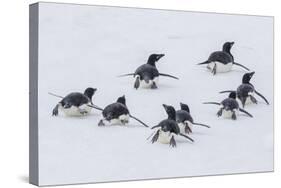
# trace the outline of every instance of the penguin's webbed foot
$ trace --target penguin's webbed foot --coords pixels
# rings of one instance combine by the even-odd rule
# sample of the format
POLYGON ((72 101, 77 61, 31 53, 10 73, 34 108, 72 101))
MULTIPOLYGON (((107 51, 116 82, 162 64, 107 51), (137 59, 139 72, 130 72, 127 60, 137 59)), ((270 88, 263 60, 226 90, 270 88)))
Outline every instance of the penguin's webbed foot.
POLYGON ((53 110, 52 112, 52 116, 57 116, 58 114, 58 110, 59 104, 57 104, 53 110))
POLYGON ((188 124, 185 124, 185 129, 184 129, 186 134, 188 134, 192 133, 192 131, 190 127, 189 128, 188 124))
POLYGON ((98 124, 98 126, 105 126, 104 122, 102 121, 104 120, 100 120, 98 124))
POLYGON ((153 82, 151 86, 151 89, 157 89, 158 88, 155 82, 153 82))
POLYGON ((151 143, 152 141, 152 144, 158 140, 159 136, 159 129, 152 138, 151 143))
POLYGON ((174 136, 172 136, 170 140, 170 146, 172 147, 176 147, 176 142, 174 138, 174 136))

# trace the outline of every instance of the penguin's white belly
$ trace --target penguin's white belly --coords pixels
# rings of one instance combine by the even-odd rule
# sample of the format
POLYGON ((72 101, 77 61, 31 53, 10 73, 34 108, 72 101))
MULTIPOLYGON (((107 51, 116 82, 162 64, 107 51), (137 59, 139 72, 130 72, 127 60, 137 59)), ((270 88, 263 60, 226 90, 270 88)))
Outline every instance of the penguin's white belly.
POLYGON ((118 117, 120 118, 110 120, 109 124, 110 123, 112 125, 124 125, 124 123, 128 123, 129 121, 129 117, 130 119, 129 114, 125 115, 122 115, 118 117))
MULTIPOLYGON (((250 98, 251 97, 247 97, 245 104, 247 105, 252 104, 253 104, 253 103, 250 98)), ((248 95, 254 96, 254 93, 253 92, 249 92, 248 95)))
POLYGON ((218 73, 227 72, 231 71, 233 64, 234 63, 230 63, 224 64, 220 62, 212 62, 208 64, 207 67, 208 69, 213 70, 213 69, 216 63, 216 72, 218 73))
MULTIPOLYGON (((63 111, 66 116, 81 116, 86 115, 90 113, 92 109, 91 107, 85 104, 83 106, 82 104, 79 108, 75 106, 71 106, 70 108, 63 108, 60 104, 60 107, 59 107, 61 111, 63 111), (83 113, 80 112, 82 111, 83 111, 87 112, 83 114, 83 113)), ((89 103, 88 103, 89 105, 91 104, 89 103)))
POLYGON ((151 88, 151 87, 153 84, 154 81, 157 86, 159 79, 159 77, 155 77, 153 80, 149 80, 148 84, 145 80, 140 80, 140 86, 144 88, 151 88))
POLYGON ((161 130, 159 132, 158 142, 159 142, 163 144, 169 144, 170 142, 170 140, 173 135, 173 134, 169 132, 165 132, 161 130))
MULTIPOLYGON (((230 110, 223 110, 222 112, 222 116, 225 118, 232 118, 232 116, 233 112, 230 110)), ((238 110, 234 110, 235 114, 238 115, 238 110)))
MULTIPOLYGON (((180 129, 180 133, 185 134, 186 134, 185 130, 186 124, 182 123, 178 123, 178 125, 180 129)), ((193 125, 190 121, 186 121, 188 125, 191 130, 193 129, 193 125)))

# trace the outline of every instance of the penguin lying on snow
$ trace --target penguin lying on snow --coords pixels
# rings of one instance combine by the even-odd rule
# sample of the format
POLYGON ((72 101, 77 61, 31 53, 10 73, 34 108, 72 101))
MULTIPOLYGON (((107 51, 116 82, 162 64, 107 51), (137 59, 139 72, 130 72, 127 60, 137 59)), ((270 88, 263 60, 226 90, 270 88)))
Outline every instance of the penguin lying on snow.
POLYGON ((215 75, 216 73, 223 72, 229 72, 232 68, 233 64, 241 67, 249 71, 250 70, 246 67, 238 63, 234 62, 234 60, 233 56, 230 51, 234 43, 235 42, 228 42, 224 43, 222 51, 218 51, 211 53, 207 61, 197 64, 200 65, 207 64, 207 68, 215 75))
POLYGON ((184 137, 188 139, 193 142, 195 141, 191 138, 185 135, 180 132, 180 129, 176 121, 176 113, 175 109, 171 106, 170 106, 163 104, 163 106, 165 109, 168 115, 168 119, 166 119, 162 121, 157 125, 151 128, 152 129, 159 128, 156 132, 152 138, 151 142, 153 143, 157 141, 164 144, 168 144, 169 143, 171 147, 176 147, 176 142, 174 137, 175 135, 179 135, 184 137))
POLYGON ((233 118, 231 119, 235 120, 237 119, 237 115, 239 111, 244 113, 248 115, 250 117, 254 117, 251 114, 244 110, 240 108, 239 109, 239 105, 236 99, 236 92, 231 92, 229 95, 229 97, 225 99, 220 103, 216 102, 206 102, 202 104, 212 104, 219 105, 220 107, 219 112, 218 110, 217 115, 218 117, 222 116, 226 118, 233 118))
POLYGON ((88 88, 83 92, 85 93, 73 92, 64 97, 60 96, 50 93, 51 95, 62 98, 62 99, 55 107, 52 112, 52 113, 53 116, 57 116, 59 112, 59 110, 63 111, 65 115, 70 116, 80 116, 89 114, 92 108, 99 108, 93 104, 92 101, 92 97, 96 91, 98 89, 92 88, 88 88))
POLYGON ((176 77, 168 74, 160 73, 156 67, 155 63, 165 55, 163 54, 151 54, 148 59, 147 63, 142 65, 136 69, 135 73, 131 73, 118 76, 120 77, 127 76, 134 76, 135 79, 134 88, 137 89, 141 86, 153 89, 156 89, 157 87, 158 80, 159 76, 164 76, 176 79, 179 79, 176 77))
POLYGON ((192 129, 193 125, 197 125, 205 127, 210 128, 210 126, 203 124, 199 123, 195 123, 190 113, 190 111, 188 105, 181 103, 180 102, 181 110, 176 110, 176 122, 177 122, 180 129, 180 132, 186 134, 192 133, 192 129))
POLYGON ((126 101, 125 96, 121 96, 123 97, 119 97, 116 102, 111 104, 107 106, 102 110, 102 114, 104 118, 105 119, 100 120, 100 121, 98 124, 98 126, 104 126, 106 122, 110 124, 119 124, 124 125, 128 123, 129 122, 129 118, 132 118, 139 122, 146 127, 148 127, 148 125, 147 125, 140 120, 135 117, 131 115, 126 105, 126 101))
MULTIPOLYGON (((254 98, 254 94, 256 94, 262 98, 267 104, 269 104, 268 100, 260 93, 256 90, 254 86, 250 83, 250 81, 252 77, 255 73, 256 72, 250 72, 252 73, 247 73, 243 75, 242 82, 242 84, 238 86, 237 91, 236 89, 238 99, 241 101, 243 108, 245 107, 245 104, 249 104, 252 103, 256 104, 258 103, 255 97, 254 98)), ((226 91, 221 91, 220 93, 234 92, 232 90, 228 90, 226 91)))

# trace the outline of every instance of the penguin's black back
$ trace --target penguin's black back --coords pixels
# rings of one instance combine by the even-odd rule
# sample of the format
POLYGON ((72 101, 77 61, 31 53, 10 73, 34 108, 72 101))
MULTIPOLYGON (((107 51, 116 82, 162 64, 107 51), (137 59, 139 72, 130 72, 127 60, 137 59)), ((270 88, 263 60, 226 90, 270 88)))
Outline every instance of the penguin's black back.
POLYGON ((178 126, 176 121, 174 120, 168 119, 164 119, 166 120, 162 120, 159 124, 161 127, 162 130, 165 126, 166 127, 169 129, 169 132, 177 134, 181 133, 180 132, 180 130, 178 126))
POLYGON ((106 120, 110 120, 119 118, 119 116, 124 115, 130 114, 129 113, 129 111, 125 105, 121 103, 117 102, 112 104, 111 104, 105 107, 102 113, 102 114, 106 120))
POLYGON ((159 73, 156 67, 149 64, 144 64, 140 66, 140 68, 139 66, 135 72, 136 75, 139 75, 141 80, 145 79, 144 78, 144 77, 148 77, 150 80, 154 79, 154 78, 159 76, 159 73))
POLYGON ((239 105, 237 101, 235 100, 237 99, 230 98, 226 98, 228 99, 224 99, 221 103, 224 107, 230 110, 238 109, 239 107, 239 105))
POLYGON ((180 110, 176 111, 176 121, 179 123, 181 123, 185 121, 189 121, 193 123, 193 119, 191 115, 187 111, 183 110, 180 110))
POLYGON ((62 99, 60 103, 61 103, 63 107, 66 103, 67 104, 71 106, 75 106, 78 107, 84 104, 86 104, 92 101, 85 95, 81 93, 77 92, 72 92, 74 93, 71 93, 66 96, 62 99))
POLYGON ((237 94, 239 98, 242 97, 247 97, 249 92, 254 92, 254 90, 255 90, 253 85, 251 84, 241 84, 237 89, 237 94))
POLYGON ((232 55, 229 54, 229 53, 222 51, 218 51, 214 52, 209 56, 208 61, 212 62, 215 61, 222 62, 220 63, 226 64, 234 61, 232 55))

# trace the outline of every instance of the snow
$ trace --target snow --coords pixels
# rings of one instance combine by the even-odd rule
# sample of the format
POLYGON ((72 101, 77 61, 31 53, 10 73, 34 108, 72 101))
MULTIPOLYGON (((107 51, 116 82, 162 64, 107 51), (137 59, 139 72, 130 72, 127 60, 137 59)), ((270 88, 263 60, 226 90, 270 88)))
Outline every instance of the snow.
POLYGON ((273 167, 273 19, 269 17, 218 14, 153 10, 87 6, 63 4, 40 3, 39 41, 39 185, 66 184, 175 177, 272 171, 273 167), (210 129, 195 125, 191 137, 196 141, 192 143, 183 137, 176 137, 177 147, 173 148, 166 144, 157 143, 151 144, 147 138, 154 132, 131 119, 128 126, 112 126, 98 127, 97 125, 102 116, 99 111, 93 109, 89 116, 81 117, 65 117, 62 112, 58 117, 51 117, 52 110, 60 99, 49 95, 48 91, 63 95, 76 91, 83 92, 86 87, 94 87, 98 89, 93 98, 94 104, 103 107, 116 101, 118 97, 125 94, 129 111, 152 127, 167 117, 161 104, 173 105, 178 110, 180 101, 189 105, 194 121, 211 125, 210 129), (221 101, 228 95, 217 93, 222 90, 237 88, 245 71, 235 65, 230 73, 219 73, 214 76, 203 66, 195 65, 206 60, 211 52, 220 50, 224 41, 235 41, 232 51, 236 62, 243 64, 256 72, 251 81, 257 90, 267 97, 271 105, 267 105, 258 97, 259 104, 247 106, 246 110, 253 114, 254 119, 240 114, 236 121, 216 117, 218 106, 201 104, 208 101, 221 101), (158 69, 162 72, 178 76, 180 81, 160 76, 158 89, 133 89, 134 79, 130 77, 118 78, 118 75, 132 72, 139 66, 145 62, 151 53, 165 53, 164 57, 157 62, 158 69))

